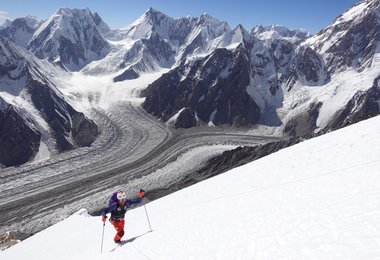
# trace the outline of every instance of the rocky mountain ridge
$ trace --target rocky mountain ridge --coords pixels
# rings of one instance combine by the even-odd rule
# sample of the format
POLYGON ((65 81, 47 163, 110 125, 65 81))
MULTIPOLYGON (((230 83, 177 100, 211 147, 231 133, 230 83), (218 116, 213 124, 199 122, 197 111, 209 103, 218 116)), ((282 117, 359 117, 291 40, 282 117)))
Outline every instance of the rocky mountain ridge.
POLYGON ((17 45, 26 48, 34 33, 41 24, 42 22, 41 20, 35 17, 31 16, 28 16, 24 18, 18 18, 10 22, 9 23, 8 25, 3 28, 5 29, 0 29, 0 36, 2 36, 8 39, 17 45))
POLYGON ((0 163, 4 166, 10 166, 22 164, 34 157, 38 151, 41 143, 41 138, 44 134, 48 138, 54 138, 58 151, 66 151, 78 147, 90 145, 95 139, 99 132, 98 127, 95 122, 88 118, 82 113, 77 111, 68 103, 63 95, 46 76, 49 65, 48 63, 41 64, 35 57, 16 46, 7 39, 0 37, 0 79, 3 84, 0 85, 0 93, 8 93, 4 95, 5 99, 1 97, 0 136, 0 163), (30 110, 30 106, 38 112, 38 119, 30 110), (46 122, 48 129, 41 127, 41 121, 46 122))
MULTIPOLYGON (((379 30, 379 1, 369 0, 357 4, 339 17, 333 24, 312 37, 300 30, 292 32, 280 27, 269 27, 257 26, 248 33, 240 26, 196 48, 199 56, 190 56, 170 72, 151 84, 143 94, 147 97, 142 107, 165 122, 186 118, 186 122, 193 121, 192 126, 201 124, 242 126, 249 127, 258 123, 268 125, 282 126, 285 133, 294 136, 304 135, 316 131, 327 131, 331 126, 340 127, 346 125, 351 117, 366 106, 357 102, 373 98, 368 98, 369 93, 376 96, 377 90, 372 88, 376 85, 378 60, 379 30), (226 77, 243 79, 238 83, 244 83, 244 88, 235 82, 235 87, 244 89, 250 96, 245 102, 240 104, 244 112, 237 115, 231 114, 231 93, 221 91, 213 95, 211 102, 207 98, 221 79, 226 77), (222 58, 214 62, 227 69, 223 71, 215 71, 213 64, 206 62, 217 55, 222 47, 228 53, 244 48, 247 64, 241 65, 240 70, 231 70, 229 65, 235 61, 222 58), (367 71, 371 78, 363 86, 352 84, 346 76, 352 70, 358 73, 367 71), (336 92, 338 87, 350 93, 341 104, 335 104, 333 109, 336 114, 331 114, 331 108, 328 116, 321 113, 343 94, 336 92), (219 99, 224 101, 222 107, 212 106, 208 109, 203 109, 205 102, 214 103, 219 99), (259 120, 253 121, 239 119, 250 113, 254 113, 259 120), (203 82, 204 78, 208 78, 201 95, 198 87, 193 86, 203 82), (230 120, 220 120, 214 117, 219 114, 231 115, 230 120), (161 93, 167 93, 170 84, 171 94, 164 97, 161 93), (199 73, 187 74, 182 72, 198 70, 199 73), (328 91, 331 97, 328 101, 325 95, 328 91), (179 116, 185 110, 188 116, 179 116), (213 46, 209 50, 203 46, 213 46), (172 76, 177 73, 182 76, 172 76)), ((371 115, 379 113, 379 108, 374 105, 371 109, 371 115)), ((184 125, 176 121, 174 125, 184 125)), ((228 88, 225 83, 221 89, 228 88)))
POLYGON ((97 26, 103 24, 99 19, 98 15, 92 13, 87 9, 82 10, 76 9, 61 8, 39 27, 28 44, 27 49, 36 55, 39 59, 45 59, 55 64, 59 65, 63 68, 70 71, 78 71, 91 61, 104 58, 109 51, 110 47, 109 43, 103 36, 97 26))
POLYGON ((61 8, 46 21, 31 23, 26 19, 17 19, 0 30, 0 79, 4 84, 0 88, 0 96, 8 106, 18 106, 10 101, 12 96, 29 103, 40 112, 40 116, 47 123, 60 151, 91 144, 98 133, 97 125, 82 113, 73 108, 62 93, 49 77, 55 76, 47 70, 60 70, 68 72, 76 72, 93 77, 111 75, 117 84, 129 84, 145 74, 164 70, 168 71, 152 83, 142 92, 145 98, 143 108, 161 120, 178 128, 196 127, 200 125, 245 127, 250 128, 259 124, 274 127, 288 136, 300 136, 332 130, 373 115, 379 114, 379 76, 378 69, 380 65, 379 48, 379 0, 366 0, 354 6, 335 20, 330 26, 313 36, 302 30, 290 30, 282 26, 257 26, 248 31, 241 25, 231 29, 227 23, 205 14, 199 17, 172 18, 155 9, 151 8, 126 29, 111 30, 98 14, 87 10, 61 8))

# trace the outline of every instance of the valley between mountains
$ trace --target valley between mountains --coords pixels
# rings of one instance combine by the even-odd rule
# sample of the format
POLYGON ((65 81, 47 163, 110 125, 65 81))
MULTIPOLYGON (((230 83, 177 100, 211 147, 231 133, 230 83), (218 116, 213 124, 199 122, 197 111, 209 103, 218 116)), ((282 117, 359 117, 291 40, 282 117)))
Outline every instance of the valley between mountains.
POLYGON ((0 209, 2 213, 0 217, 0 234, 9 230, 18 230, 21 238, 33 234, 61 220, 57 216, 68 216, 74 212, 80 207, 86 207, 95 214, 103 205, 109 193, 118 188, 128 191, 130 196, 134 196, 133 192, 142 187, 152 192, 158 191, 155 197, 165 195, 181 187, 181 180, 201 166, 210 158, 227 150, 240 146, 253 146, 281 139, 271 136, 260 136, 252 135, 242 130, 223 128, 199 128, 188 131, 171 129, 151 116, 133 102, 121 102, 112 106, 105 110, 98 108, 92 110, 92 117, 100 127, 100 135, 90 147, 81 148, 55 156, 46 161, 29 163, 16 168, 11 167, 2 170, 1 178, 0 209), (164 167, 174 163, 178 164, 174 172, 173 167, 164 167))

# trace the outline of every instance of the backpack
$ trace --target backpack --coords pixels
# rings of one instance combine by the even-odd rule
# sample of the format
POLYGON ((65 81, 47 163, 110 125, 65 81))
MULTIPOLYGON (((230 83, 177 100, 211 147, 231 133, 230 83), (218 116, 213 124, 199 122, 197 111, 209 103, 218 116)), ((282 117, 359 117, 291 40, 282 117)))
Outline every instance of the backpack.
POLYGON ((109 200, 109 206, 111 206, 111 204, 115 203, 116 201, 116 204, 118 200, 117 199, 117 193, 119 192, 114 192, 111 196, 109 200))

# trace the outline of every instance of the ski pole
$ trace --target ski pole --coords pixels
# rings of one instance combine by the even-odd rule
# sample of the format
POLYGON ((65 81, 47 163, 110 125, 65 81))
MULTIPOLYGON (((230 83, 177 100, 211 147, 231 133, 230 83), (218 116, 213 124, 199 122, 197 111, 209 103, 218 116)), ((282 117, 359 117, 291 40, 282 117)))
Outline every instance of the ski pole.
POLYGON ((102 236, 101 249, 101 253, 102 255, 103 246, 104 232, 105 226, 105 222, 103 222, 103 227, 102 236))
POLYGON ((152 230, 149 218, 147 210, 145 204, 144 207, 146 215, 150 230, 151 233, 152 231, 152 230))

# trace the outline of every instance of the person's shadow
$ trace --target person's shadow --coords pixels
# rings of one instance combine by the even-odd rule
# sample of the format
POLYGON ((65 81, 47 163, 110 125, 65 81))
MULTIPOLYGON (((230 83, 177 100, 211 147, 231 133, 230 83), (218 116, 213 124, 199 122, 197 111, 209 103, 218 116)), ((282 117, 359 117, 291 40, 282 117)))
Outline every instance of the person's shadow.
POLYGON ((110 251, 112 252, 118 247, 122 246, 128 243, 130 243, 143 236, 149 233, 153 232, 153 230, 149 231, 145 233, 138 236, 136 236, 132 238, 126 240, 122 240, 118 245, 117 247, 116 247, 112 250, 110 251))

